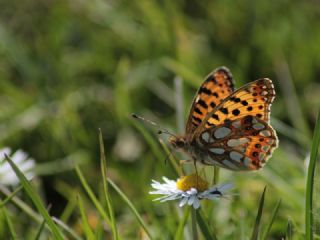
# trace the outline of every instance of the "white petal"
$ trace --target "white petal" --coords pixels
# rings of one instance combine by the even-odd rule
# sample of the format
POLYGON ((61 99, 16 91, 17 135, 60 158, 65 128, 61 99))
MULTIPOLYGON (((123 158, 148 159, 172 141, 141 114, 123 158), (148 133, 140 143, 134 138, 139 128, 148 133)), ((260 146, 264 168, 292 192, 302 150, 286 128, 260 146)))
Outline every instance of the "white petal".
POLYGON ((181 207, 185 205, 187 203, 188 199, 189 198, 185 197, 183 198, 182 198, 179 204, 179 207, 181 207))
POLYGON ((174 195, 169 195, 167 196, 167 200, 174 200, 182 198, 183 197, 179 194, 172 194, 174 195))
POLYGON ((2 176, 1 177, 1 183, 5 185, 17 185, 19 182, 19 180, 13 172, 8 172, 6 175, 2 176))
POLYGON ((194 209, 198 209, 200 206, 200 202, 198 198, 196 197, 194 200, 193 205, 194 209))
POLYGON ((27 155, 24 151, 20 150, 17 150, 11 157, 11 158, 15 164, 19 166, 19 164, 25 160, 26 158, 27 160, 27 155))
POLYGON ((191 206, 193 203, 196 197, 197 196, 193 195, 189 197, 188 201, 188 205, 191 206))
POLYGON ((6 147, 2 149, 0 149, 0 160, 2 160, 6 157, 4 156, 5 154, 9 156, 11 153, 11 149, 7 147, 6 147))
MULTIPOLYGON (((28 160, 27 155, 24 151, 20 150, 17 150, 11 157, 12 160, 23 173, 28 180, 32 179, 35 175, 32 171, 35 165, 35 163, 34 159, 29 159, 28 160)), ((0 181, 2 184, 9 185, 17 185, 19 182, 19 180, 12 169, 9 163, 5 161, 1 164, 0 169, 0 181)), ((8 156, 11 151, 10 148, 5 148, 0 150, 0 154, 2 154, 6 153, 8 156)), ((4 158, 0 155, 0 159, 4 158)))
POLYGON ((218 198, 219 198, 225 195, 225 192, 233 187, 233 184, 229 183, 227 184, 223 184, 211 187, 211 188, 199 194, 199 198, 206 198, 212 200, 218 198))
POLYGON ((34 168, 35 164, 34 160, 33 159, 29 159, 26 161, 22 162, 19 166, 19 167, 22 172, 26 172, 29 171, 34 168))
POLYGON ((218 185, 218 187, 221 192, 225 192, 233 188, 233 184, 231 183, 225 183, 227 184, 222 184, 218 185))
POLYGON ((198 193, 197 189, 193 188, 189 189, 191 190, 186 191, 187 194, 192 195, 196 195, 198 193))

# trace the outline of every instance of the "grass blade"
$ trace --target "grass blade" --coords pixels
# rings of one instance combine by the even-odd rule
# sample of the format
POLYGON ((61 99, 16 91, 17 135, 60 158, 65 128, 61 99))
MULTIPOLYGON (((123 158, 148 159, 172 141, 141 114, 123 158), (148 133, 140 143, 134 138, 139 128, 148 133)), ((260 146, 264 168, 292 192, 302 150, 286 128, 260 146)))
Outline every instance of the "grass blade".
POLYGON ((75 209, 77 205, 76 199, 76 195, 71 194, 73 195, 72 196, 69 200, 61 215, 60 216, 60 220, 66 222, 68 221, 75 209))
POLYGON ((7 225, 8 229, 8 230, 10 234, 10 239, 15 240, 17 239, 17 236, 14 229, 12 222, 8 213, 7 212, 6 207, 2 207, 2 208, 7 225))
POLYGON ((56 225, 53 221, 43 204, 40 198, 36 192, 34 190, 29 182, 24 175, 12 160, 6 155, 5 156, 5 157, 8 162, 19 179, 23 187, 30 198, 36 207, 39 212, 43 217, 48 225, 55 239, 62 240, 64 239, 62 234, 56 225))
POLYGON ((184 122, 184 110, 183 85, 183 81, 181 77, 177 76, 174 78, 175 98, 176 117, 177 125, 179 134, 183 134, 184 130, 185 123, 184 122))
POLYGON ((198 87, 201 82, 203 81, 201 77, 200 77, 189 68, 184 65, 178 61, 172 58, 165 57, 161 59, 162 64, 168 69, 172 71, 177 75, 182 77, 183 81, 187 82, 188 83, 194 87, 198 87))
POLYGON ((152 151, 155 155, 155 156, 159 162, 163 162, 163 155, 161 151, 160 150, 159 145, 155 139, 141 124, 137 123, 135 119, 131 121, 133 125, 138 131, 140 131, 144 138, 147 143, 149 144, 152 151))
POLYGON ((215 234, 213 232, 209 227, 203 215, 200 211, 196 211, 196 215, 198 224, 205 239, 208 240, 217 240, 217 238, 215 234))
POLYGON ((184 215, 180 222, 176 232, 175 235, 174 239, 176 240, 180 240, 183 239, 183 234, 184 228, 188 219, 190 212, 190 208, 185 208, 184 215))
MULTIPOLYGON (((78 236, 76 232, 72 230, 69 226, 59 219, 55 217, 52 217, 53 221, 56 223, 74 238, 74 239, 79 240, 84 240, 79 236, 78 236)), ((63 238, 66 239, 68 238, 63 238)))
POLYGON ((19 187, 15 189, 17 190, 15 190, 7 197, 0 203, 0 208, 2 207, 8 202, 22 189, 23 189, 23 186, 19 186, 19 187))
POLYGON ((138 221, 142 227, 143 228, 150 239, 154 239, 153 238, 146 225, 142 218, 132 203, 129 199, 117 186, 112 180, 108 178, 108 182, 115 190, 121 197, 129 207, 132 211, 136 217, 138 221))
POLYGON ((251 239, 252 240, 257 240, 259 236, 260 228, 260 223, 262 215, 264 203, 266 187, 265 187, 263 191, 262 195, 260 199, 259 207, 256 218, 255 223, 252 234, 251 239))
POLYGON ((77 198, 79 208, 82 220, 84 232, 86 236, 86 239, 92 240, 90 239, 95 239, 94 233, 92 231, 89 224, 87 217, 87 215, 84 208, 83 202, 80 195, 78 195, 77 198))
POLYGON ((314 133, 311 150, 310 159, 308 169, 306 188, 306 207, 305 205, 306 210, 305 215, 306 239, 311 240, 313 239, 313 197, 314 175, 316 166, 316 162, 318 154, 318 150, 320 141, 320 112, 319 110, 315 128, 314 133))
POLYGON ((166 145, 161 138, 160 140, 159 138, 159 141, 166 154, 169 157, 167 157, 169 160, 172 166, 176 173, 180 176, 184 175, 183 169, 180 167, 179 166, 176 160, 173 155, 170 151, 166 145))
POLYGON ((281 203, 281 199, 280 199, 277 204, 273 212, 271 220, 269 223, 269 224, 264 234, 263 233, 263 237, 260 239, 267 239, 267 235, 268 236, 272 226, 274 222, 275 218, 278 213, 278 211, 280 207, 281 203))
MULTIPOLYGON (((40 223, 43 221, 43 218, 29 206, 16 196, 15 196, 10 199, 10 200, 14 205, 20 209, 25 213, 32 219, 37 222, 40 223)), ((3 186, 0 185, 0 192, 8 197, 9 196, 13 194, 8 190, 8 189, 3 186)), ((47 229, 49 229, 47 225, 46 224, 47 229)))
POLYGON ((304 115, 299 99, 297 92, 295 88, 287 60, 284 58, 280 58, 278 62, 276 62, 275 67, 276 73, 278 77, 280 86, 283 94, 284 98, 283 98, 286 104, 287 113, 294 127, 309 137, 310 137, 310 132, 306 121, 304 115))
POLYGON ((197 210, 195 209, 191 206, 190 205, 191 211, 191 221, 192 237, 193 235, 192 239, 194 240, 198 240, 199 239, 198 236, 199 236, 198 234, 197 223, 196 214, 197 210))
POLYGON ((108 187, 107 170, 107 166, 105 154, 104 147, 103 139, 101 129, 99 129, 99 133, 100 153, 100 160, 102 176, 103 180, 103 184, 104 194, 106 201, 110 219, 112 232, 114 237, 114 239, 118 240, 119 239, 116 222, 114 215, 114 212, 113 207, 111 202, 111 198, 109 194, 108 187))
POLYGON ((291 220, 289 219, 287 224, 286 233, 286 238, 284 239, 288 240, 292 240, 293 234, 293 228, 291 220))
POLYGON ((107 214, 102 206, 95 195, 94 194, 92 190, 86 180, 79 167, 77 165, 75 169, 78 176, 82 185, 87 193, 89 197, 93 203, 104 220, 106 220, 109 226, 111 226, 111 223, 109 218, 107 214))
POLYGON ((42 232, 45 226, 45 222, 46 224, 45 220, 43 220, 39 228, 39 230, 38 230, 36 235, 34 239, 37 240, 39 240, 42 232))
MULTIPOLYGON (((32 219, 38 223, 41 224, 45 221, 41 215, 36 212, 29 206, 16 196, 15 196, 10 199, 11 202, 25 213, 32 219)), ((54 217, 51 218, 58 224, 58 225, 62 227, 65 231, 76 239, 81 239, 73 230, 67 227, 66 226, 63 222, 64 221, 59 220, 54 217)), ((13 194, 8 190, 8 189, 1 185, 0 186, 0 192, 7 196, 7 197, 11 195, 13 194)), ((44 226, 47 231, 50 231, 50 227, 46 224, 44 226)))

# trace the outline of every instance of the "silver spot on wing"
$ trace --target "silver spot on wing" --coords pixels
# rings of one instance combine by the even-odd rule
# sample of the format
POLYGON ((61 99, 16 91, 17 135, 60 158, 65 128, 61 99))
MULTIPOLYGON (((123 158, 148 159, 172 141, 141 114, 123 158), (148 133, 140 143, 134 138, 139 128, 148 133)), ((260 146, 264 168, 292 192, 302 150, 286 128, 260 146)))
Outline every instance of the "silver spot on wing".
POLYGON ((231 133, 231 129, 230 129, 226 127, 222 127, 218 128, 218 129, 214 131, 214 137, 217 138, 223 138, 230 134, 231 133))
POLYGON ((227 141, 227 145, 230 147, 234 147, 243 145, 247 143, 248 141, 249 143, 249 139, 247 138, 241 138, 237 139, 231 139, 227 141))
POLYGON ((265 128, 264 124, 260 123, 255 123, 253 126, 254 129, 256 130, 260 130, 264 128, 265 128))
POLYGON ((206 142, 208 143, 210 138, 210 134, 208 132, 204 132, 202 135, 202 139, 206 142))
POLYGON ((267 137, 271 136, 271 132, 268 130, 262 130, 264 131, 260 131, 259 134, 260 135, 266 137, 267 137))
POLYGON ((222 154, 226 151, 222 148, 210 148, 209 151, 216 154, 222 154))
POLYGON ((243 157, 243 155, 242 154, 235 151, 231 151, 230 154, 229 153, 231 159, 235 161, 240 162, 243 157))

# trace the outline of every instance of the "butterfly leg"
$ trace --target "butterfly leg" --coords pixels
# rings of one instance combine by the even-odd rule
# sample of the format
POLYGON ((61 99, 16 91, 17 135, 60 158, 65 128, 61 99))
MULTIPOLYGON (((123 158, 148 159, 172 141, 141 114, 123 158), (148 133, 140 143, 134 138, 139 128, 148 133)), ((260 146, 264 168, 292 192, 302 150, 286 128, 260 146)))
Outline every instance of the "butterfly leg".
POLYGON ((186 160, 180 160, 179 163, 181 167, 184 163, 185 164, 193 163, 194 160, 188 159, 186 160))
POLYGON ((195 158, 193 158, 193 163, 195 168, 196 176, 197 176, 196 181, 197 181, 196 184, 198 187, 198 177, 199 175, 198 174, 197 163, 195 158))

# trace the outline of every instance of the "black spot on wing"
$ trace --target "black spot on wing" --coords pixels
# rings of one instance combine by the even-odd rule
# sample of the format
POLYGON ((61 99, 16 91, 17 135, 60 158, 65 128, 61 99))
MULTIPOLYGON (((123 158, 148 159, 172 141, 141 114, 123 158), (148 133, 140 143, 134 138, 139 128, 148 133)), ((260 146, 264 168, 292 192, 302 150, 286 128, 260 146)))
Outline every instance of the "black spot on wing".
POLYGON ((240 98, 232 97, 231 96, 230 100, 236 102, 237 103, 241 101, 241 99, 240 98))
POLYGON ((225 114, 228 114, 228 109, 226 108, 221 108, 220 111, 225 114))
POLYGON ((217 81, 213 75, 209 75, 211 76, 207 76, 209 77, 205 80, 208 81, 213 81, 216 85, 217 83, 217 81))
POLYGON ((209 95, 212 95, 212 93, 209 89, 205 87, 201 87, 199 91, 199 94, 202 93, 209 95))
POLYGON ((201 110, 197 107, 195 107, 194 110, 196 113, 201 114, 202 114, 201 110))
POLYGON ((201 119, 197 117, 193 116, 193 120, 199 123, 201 123, 201 119))
POLYGON ((233 115, 238 116, 240 113, 241 112, 237 109, 234 109, 232 112, 233 115))
POLYGON ((215 114, 212 114, 212 118, 213 118, 219 121, 219 116, 215 114))
POLYGON ((204 101, 200 99, 197 103, 198 104, 204 108, 207 109, 208 107, 208 106, 204 101))
POLYGON ((216 104, 213 102, 211 102, 210 105, 212 108, 216 107, 216 104))
POLYGON ((247 106, 248 104, 249 103, 245 100, 241 101, 241 103, 243 106, 247 106))

